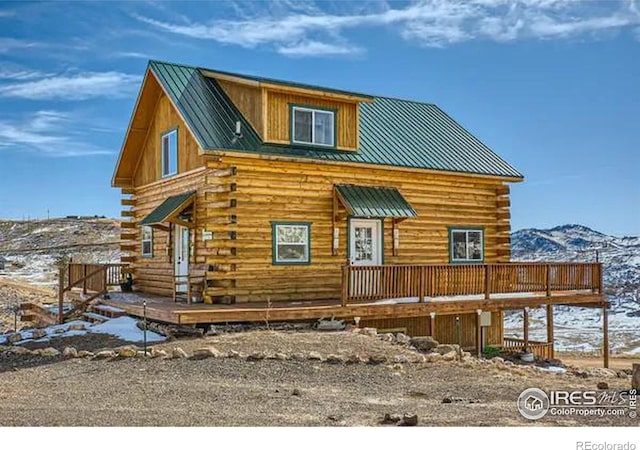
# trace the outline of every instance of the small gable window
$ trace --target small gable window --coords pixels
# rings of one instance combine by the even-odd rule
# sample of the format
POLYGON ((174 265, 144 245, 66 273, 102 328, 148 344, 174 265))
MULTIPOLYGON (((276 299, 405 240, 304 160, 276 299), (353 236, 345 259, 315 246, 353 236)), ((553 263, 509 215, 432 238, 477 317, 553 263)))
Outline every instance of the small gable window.
POLYGON ((162 177, 166 177, 174 175, 178 172, 178 139, 177 130, 172 130, 161 135, 161 161, 162 177))
POLYGON ((450 256, 451 262, 481 262, 484 260, 483 229, 464 229, 450 228, 450 256))
POLYGON ((144 226, 141 231, 142 235, 141 253, 143 257, 153 257, 153 229, 149 226, 144 226))
POLYGON ((335 115, 334 111, 319 109, 313 109, 304 107, 292 106, 292 143, 326 146, 335 147, 335 115))
POLYGON ((273 264, 310 264, 310 224, 302 222, 295 223, 277 222, 272 222, 273 240, 273 264))

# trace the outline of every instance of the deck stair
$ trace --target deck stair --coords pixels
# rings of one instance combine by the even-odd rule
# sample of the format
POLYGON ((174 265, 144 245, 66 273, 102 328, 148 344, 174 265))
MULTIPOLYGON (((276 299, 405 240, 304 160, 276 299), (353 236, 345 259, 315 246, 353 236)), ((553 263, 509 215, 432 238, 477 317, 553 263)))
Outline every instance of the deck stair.
POLYGON ((117 318, 126 315, 126 311, 122 309, 108 305, 99 303, 89 305, 86 312, 83 313, 83 317, 87 320, 91 322, 97 323, 97 322, 101 323, 113 318, 117 318))

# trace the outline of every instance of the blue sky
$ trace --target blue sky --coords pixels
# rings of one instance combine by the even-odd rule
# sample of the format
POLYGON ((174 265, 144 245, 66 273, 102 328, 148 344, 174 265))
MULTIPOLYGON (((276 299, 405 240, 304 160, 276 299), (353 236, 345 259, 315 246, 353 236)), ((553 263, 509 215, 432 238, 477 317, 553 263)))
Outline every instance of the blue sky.
POLYGON ((19 218, 82 214, 119 216, 119 191, 110 187, 110 179, 148 59, 157 59, 436 103, 524 174, 525 182, 512 185, 512 229, 581 223, 611 234, 640 234, 640 5, 635 1, 580 2, 561 0, 503 1, 474 0, 462 3, 446 1, 406 2, 206 2, 0 3, 0 217, 19 218))

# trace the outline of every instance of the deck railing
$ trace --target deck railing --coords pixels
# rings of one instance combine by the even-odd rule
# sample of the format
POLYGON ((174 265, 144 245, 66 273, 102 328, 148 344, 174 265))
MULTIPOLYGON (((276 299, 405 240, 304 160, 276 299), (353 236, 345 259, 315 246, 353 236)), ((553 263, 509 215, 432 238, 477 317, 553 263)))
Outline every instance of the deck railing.
POLYGON ((59 274, 58 305, 58 320, 61 324, 65 319, 79 310, 83 310, 90 302, 101 295, 106 294, 110 286, 117 286, 123 281, 122 277, 126 270, 127 265, 118 263, 100 264, 69 263, 66 267, 60 267, 59 274), (89 295, 79 303, 70 311, 64 312, 64 294, 74 288, 81 288, 83 295, 89 295))
POLYGON ((342 278, 342 303, 359 302, 398 298, 418 298, 421 302, 430 297, 438 297, 472 295, 483 295, 488 300, 492 294, 525 293, 537 293, 544 292, 548 297, 554 291, 587 290, 594 292, 601 292, 601 280, 602 268, 600 263, 500 263, 494 264, 416 265, 343 266, 342 278))
POLYGON ((513 338, 504 338, 504 342, 502 348, 505 353, 522 353, 526 348, 537 357, 541 359, 549 359, 554 358, 554 352, 553 343, 548 342, 532 341, 527 342, 523 339, 513 338))

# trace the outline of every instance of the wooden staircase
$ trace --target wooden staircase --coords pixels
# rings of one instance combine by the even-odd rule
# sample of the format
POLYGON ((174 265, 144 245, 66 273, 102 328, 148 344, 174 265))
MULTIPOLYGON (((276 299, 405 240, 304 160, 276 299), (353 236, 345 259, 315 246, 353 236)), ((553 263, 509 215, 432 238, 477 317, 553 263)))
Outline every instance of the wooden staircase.
POLYGON ((87 309, 83 314, 83 318, 89 322, 96 323, 102 323, 110 319, 115 318, 121 317, 126 315, 126 311, 122 309, 107 305, 98 302, 98 303, 90 305, 87 309))

